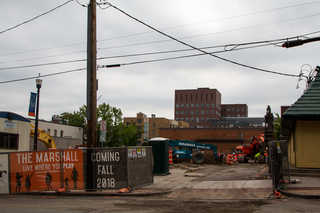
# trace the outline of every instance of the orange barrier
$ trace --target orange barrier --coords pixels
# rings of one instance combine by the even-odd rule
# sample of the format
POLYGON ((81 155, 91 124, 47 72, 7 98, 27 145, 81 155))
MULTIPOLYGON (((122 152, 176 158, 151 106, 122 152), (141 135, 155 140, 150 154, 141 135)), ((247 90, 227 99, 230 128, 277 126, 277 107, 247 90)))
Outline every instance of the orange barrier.
POLYGON ((234 157, 234 162, 238 162, 238 156, 237 153, 234 157))
POLYGON ((171 149, 170 151, 169 149, 169 164, 173 164, 172 153, 171 149))
POLYGON ((227 164, 232 165, 233 163, 233 155, 232 154, 228 154, 227 157, 227 164))

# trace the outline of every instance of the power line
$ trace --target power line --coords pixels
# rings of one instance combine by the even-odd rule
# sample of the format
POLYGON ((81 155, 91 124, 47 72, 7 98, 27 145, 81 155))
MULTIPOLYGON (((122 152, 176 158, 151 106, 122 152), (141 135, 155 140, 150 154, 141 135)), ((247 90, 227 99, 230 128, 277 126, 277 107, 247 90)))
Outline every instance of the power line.
MULTIPOLYGON (((81 69, 77 69, 65 71, 49 74, 43 75, 41 75, 41 77, 46 77, 58 75, 65 74, 73 72, 76 72, 88 69, 86 68, 79 68, 81 69)), ((15 82, 28 80, 33 79, 35 79, 39 77, 39 76, 35 76, 33 77, 23 78, 19 79, 4 81, 0 82, 0 84, 11 83, 15 82)))
POLYGON ((239 63, 225 58, 223 58, 207 52, 191 45, 175 38, 151 26, 132 16, 122 10, 107 2, 107 4, 124 14, 132 19, 133 19, 140 23, 157 32, 179 43, 189 47, 203 53, 225 61, 231 63, 244 67, 260 71, 265 72, 282 75, 287 76, 295 77, 299 77, 298 75, 294 75, 282 73, 274 71, 267 70, 251 66, 239 63))
POLYGON ((0 33, 1 34, 8 31, 18 27, 34 20, 53 11, 67 4, 72 1, 74 0, 70 0, 66 2, 46 12, 35 17, 31 19, 21 23, 15 26, 2 31, 0 33))
MULTIPOLYGON (((182 25, 171 27, 160 29, 162 30, 166 30, 184 27, 210 22, 218 21, 235 18, 263 13, 279 10, 295 7, 301 6, 309 4, 319 3, 320 1, 315 1, 313 2, 305 3, 296 5, 278 8, 261 11, 252 13, 244 14, 228 17, 201 22, 197 22, 195 23, 182 25)), ((74 46, 86 44, 87 43, 76 43, 78 44, 73 44, 54 47, 45 48, 33 50, 11 53, 1 54, 0 56, 12 55, 17 54, 32 52, 46 50, 60 48, 74 46)), ((154 31, 147 31, 149 32, 144 32, 127 35, 115 37, 114 38, 102 39, 97 42, 99 42, 111 40, 128 37, 145 34, 153 32, 154 31)), ((262 25, 262 26, 294 20, 314 16, 320 14, 313 14, 315 15, 311 15, 292 19, 276 22, 266 24, 262 25)), ((212 34, 215 34, 229 32, 234 31, 251 28, 258 27, 259 25, 258 26, 254 26, 243 28, 239 28, 237 29, 224 31, 213 33, 212 34)), ((196 36, 191 36, 190 38, 196 37, 205 36, 205 35, 194 35, 196 36)), ((151 43, 164 42, 168 40, 166 40, 164 41, 160 41, 150 42, 151 45, 151 43)), ((87 6, 82 4, 77 1, 78 4, 84 7, 88 7, 87 6)), ((100 3, 99 6, 102 4, 104 5, 108 3, 100 3)), ((101 49, 111 49, 107 47, 108 48, 98 48, 101 49)), ((186 38, 181 38, 179 39, 184 39, 188 38, 190 37, 184 37, 186 38)), ((315 32, 313 33, 319 33, 319 31, 315 32)), ((124 46, 118 46, 121 47, 126 47, 124 46)), ((113 48, 118 48, 116 47, 110 47, 113 48)), ((210 35, 211 34, 206 34, 206 35, 210 35)), ((142 44, 137 44, 140 45, 142 44)))
MULTIPOLYGON (((265 46, 269 45, 273 45, 275 44, 266 44, 258 45, 250 47, 236 48, 243 45, 256 44, 265 43, 267 42, 250 42, 252 43, 236 44, 238 45, 230 44, 226 45, 212 46, 200 48, 198 49, 209 49, 221 47, 225 47, 224 50, 212 52, 209 53, 214 54, 220 53, 247 49, 265 46), (228 50, 225 48, 229 46, 236 46, 230 50, 228 50)), ((194 51, 196 50, 190 48, 188 49, 171 50, 165 51, 152 52, 122 55, 111 56, 101 57, 97 58, 97 60, 101 60, 115 58, 134 57, 139 56, 154 55, 165 54, 183 52, 190 51, 194 51)), ((70 63, 87 61, 86 60, 88 59, 76 59, 78 60, 73 60, 56 62, 37 64, 18 66, 12 67, 8 67, 0 68, 0 72, 2 70, 7 70, 23 68, 37 67, 42 66, 53 65, 70 63)), ((277 41, 277 43, 282 43, 286 40, 284 39, 277 41)), ((176 60, 176 57, 171 58, 176 60)), ((170 61, 170 58, 165 59, 170 61)), ((268 41, 268 43, 270 43, 273 41, 268 41)), ((185 56, 183 56, 178 56, 182 58, 185 56)), ((163 59, 159 59, 160 62, 163 59)), ((186 56, 187 57, 192 57, 190 56, 186 56)), ((141 62, 136 62, 139 63, 143 63, 141 62)), ((203 55, 205 54, 200 54, 203 55)), ((197 56, 199 55, 194 55, 197 56)), ((153 60, 156 61, 158 60, 153 60)))

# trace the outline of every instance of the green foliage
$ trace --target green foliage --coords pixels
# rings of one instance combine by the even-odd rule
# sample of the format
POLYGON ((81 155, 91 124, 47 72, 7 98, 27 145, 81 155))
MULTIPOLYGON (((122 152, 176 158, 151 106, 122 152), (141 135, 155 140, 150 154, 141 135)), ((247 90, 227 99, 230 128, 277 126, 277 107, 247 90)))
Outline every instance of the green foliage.
MULTIPOLYGON (((106 121, 106 143, 103 143, 104 148, 105 147, 137 146, 137 135, 138 131, 133 125, 127 126, 124 125, 122 116, 123 116, 121 109, 117 109, 116 107, 113 107, 108 104, 102 103, 97 108, 97 122, 98 120, 97 129, 97 143, 99 147, 102 145, 99 140, 100 140, 100 121, 102 120, 106 121)), ((87 131, 87 119, 86 121, 87 113, 87 108, 84 104, 78 111, 72 113, 66 112, 60 114, 60 118, 62 119, 62 123, 65 124, 77 126, 84 128, 84 136, 86 139, 87 131)))
POLYGON ((149 143, 148 142, 144 142, 143 141, 142 146, 149 146, 149 143))
POLYGON ((274 130, 274 134, 275 140, 279 140, 281 136, 281 119, 279 114, 277 113, 273 113, 275 114, 277 118, 275 119, 274 120, 273 124, 274 130))

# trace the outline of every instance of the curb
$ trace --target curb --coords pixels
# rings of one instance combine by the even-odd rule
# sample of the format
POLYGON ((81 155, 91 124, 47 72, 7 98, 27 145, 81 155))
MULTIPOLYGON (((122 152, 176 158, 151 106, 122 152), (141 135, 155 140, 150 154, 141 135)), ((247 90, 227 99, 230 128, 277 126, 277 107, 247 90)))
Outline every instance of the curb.
POLYGON ((304 194, 293 193, 285 191, 286 190, 279 189, 278 191, 282 194, 287 196, 294 197, 306 198, 319 199, 320 197, 320 195, 316 195, 304 194))
POLYGON ((135 197, 144 196, 151 196, 164 195, 172 193, 173 190, 163 190, 165 191, 151 192, 128 192, 124 193, 112 192, 71 192, 65 192, 59 193, 55 191, 49 192, 37 192, 23 193, 19 193, 9 194, 12 195, 30 195, 49 196, 131 196, 135 197))

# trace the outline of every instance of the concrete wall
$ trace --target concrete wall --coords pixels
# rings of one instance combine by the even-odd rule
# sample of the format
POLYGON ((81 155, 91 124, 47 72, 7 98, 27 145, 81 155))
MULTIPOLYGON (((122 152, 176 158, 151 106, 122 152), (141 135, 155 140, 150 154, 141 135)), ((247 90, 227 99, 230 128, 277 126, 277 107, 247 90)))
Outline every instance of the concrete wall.
POLYGON ((296 136, 295 138, 297 147, 296 148, 296 167, 303 168, 320 168, 320 160, 319 156, 320 144, 320 121, 297 121, 296 128, 295 127, 296 136))
MULTIPOLYGON (((54 141, 56 145, 57 149, 68 149, 69 147, 73 149, 77 146, 75 145, 80 145, 82 144, 80 139, 74 138, 69 138, 53 137, 54 141)), ((39 140, 38 139, 37 146, 37 150, 47 150, 46 145, 45 147, 44 143, 39 140)), ((30 145, 29 149, 30 151, 33 150, 34 138, 32 137, 30 137, 30 145)))

